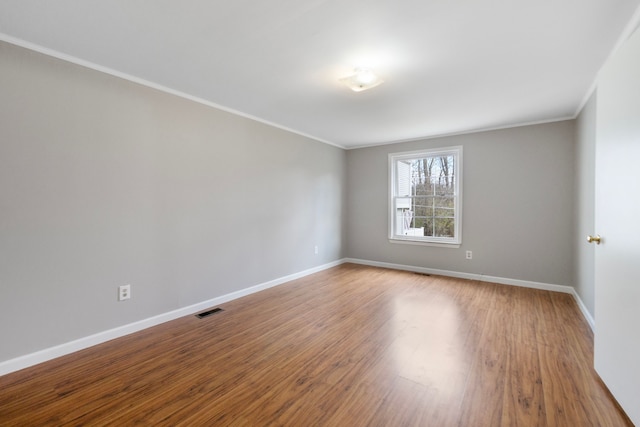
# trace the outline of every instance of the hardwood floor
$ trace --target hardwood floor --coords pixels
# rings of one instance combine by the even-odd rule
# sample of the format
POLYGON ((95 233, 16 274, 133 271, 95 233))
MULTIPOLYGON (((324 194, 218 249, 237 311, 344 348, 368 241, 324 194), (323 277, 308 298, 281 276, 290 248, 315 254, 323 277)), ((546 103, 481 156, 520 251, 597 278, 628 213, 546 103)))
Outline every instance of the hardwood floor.
POLYGON ((593 370, 593 336, 571 296, 565 294, 347 264, 224 304, 223 311, 202 319, 188 316, 27 369, 0 377, 0 426, 83 425, 300 426, 631 426, 593 370))

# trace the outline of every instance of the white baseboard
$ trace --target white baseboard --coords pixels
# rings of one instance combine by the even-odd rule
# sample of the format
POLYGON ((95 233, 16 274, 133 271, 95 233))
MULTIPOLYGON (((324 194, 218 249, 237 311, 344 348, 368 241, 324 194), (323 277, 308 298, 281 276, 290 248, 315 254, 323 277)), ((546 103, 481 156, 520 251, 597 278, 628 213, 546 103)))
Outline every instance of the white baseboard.
POLYGON ((269 281, 218 297, 185 307, 95 334, 19 357, 5 361, 0 362, 0 376, 13 372, 62 356, 123 336, 172 320, 188 315, 194 314, 205 309, 291 281, 344 263, 344 259, 333 262, 269 281))
POLYGON ((572 294, 578 305, 578 306, 582 313, 585 319, 589 325, 592 331, 595 332, 595 320, 580 297, 576 291, 572 287, 573 291, 572 294))
POLYGON ((595 323, 594 319, 573 287, 569 286, 513 279, 470 273, 466 273, 406 265, 357 259, 347 258, 342 261, 351 263, 400 270, 451 277, 473 280, 516 286, 567 293, 572 295, 587 322, 593 331, 595 327, 595 323))
POLYGON ((351 263, 400 270, 474 280, 560 292, 572 294, 589 325, 593 331, 595 323, 593 318, 573 287, 475 274, 389 263, 350 258, 346 258, 263 283, 195 304, 105 331, 9 360, 0 363, 0 376, 13 372, 117 338, 169 321, 245 296, 346 263, 351 263))

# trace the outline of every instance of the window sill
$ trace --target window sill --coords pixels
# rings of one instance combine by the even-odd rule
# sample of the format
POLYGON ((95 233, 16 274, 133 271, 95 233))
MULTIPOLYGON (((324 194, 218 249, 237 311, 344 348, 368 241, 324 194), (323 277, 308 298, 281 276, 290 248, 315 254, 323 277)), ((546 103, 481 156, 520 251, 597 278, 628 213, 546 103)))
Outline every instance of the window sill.
POLYGON ((423 241, 407 239, 393 238, 389 238, 389 243, 400 244, 404 244, 435 247, 449 248, 453 249, 460 248, 461 244, 459 243, 447 243, 441 242, 423 241))

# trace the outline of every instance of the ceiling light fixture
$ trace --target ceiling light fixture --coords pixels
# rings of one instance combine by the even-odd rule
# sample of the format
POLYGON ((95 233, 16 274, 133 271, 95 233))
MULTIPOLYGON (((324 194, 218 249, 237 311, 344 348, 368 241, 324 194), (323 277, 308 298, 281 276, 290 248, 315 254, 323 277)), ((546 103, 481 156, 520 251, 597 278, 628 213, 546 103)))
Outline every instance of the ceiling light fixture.
POLYGON ((366 90, 377 86, 384 82, 383 80, 371 71, 372 70, 359 68, 354 70, 355 74, 341 79, 339 80, 343 83, 353 91, 358 92, 366 90))

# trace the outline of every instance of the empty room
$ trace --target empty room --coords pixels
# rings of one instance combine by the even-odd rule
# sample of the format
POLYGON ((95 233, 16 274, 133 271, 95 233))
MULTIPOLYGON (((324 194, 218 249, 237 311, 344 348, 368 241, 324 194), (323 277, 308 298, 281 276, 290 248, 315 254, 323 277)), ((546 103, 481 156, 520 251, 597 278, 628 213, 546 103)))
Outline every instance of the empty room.
POLYGON ((172 1, 1 0, 0 5, 0 426, 126 425, 245 426, 640 426, 640 244, 632 237, 640 234, 640 169, 640 0, 532 1, 472 0, 288 1, 172 1))

